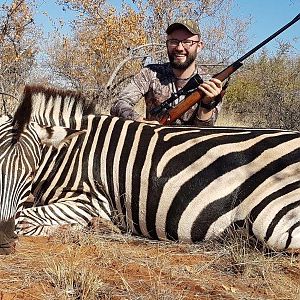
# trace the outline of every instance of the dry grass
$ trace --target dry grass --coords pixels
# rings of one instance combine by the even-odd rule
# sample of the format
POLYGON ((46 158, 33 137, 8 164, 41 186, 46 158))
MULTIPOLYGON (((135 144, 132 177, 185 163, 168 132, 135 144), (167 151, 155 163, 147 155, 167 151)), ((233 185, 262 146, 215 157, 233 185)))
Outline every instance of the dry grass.
MULTIPOLYGON (((195 245, 179 244, 151 241, 136 237, 116 234, 105 235, 77 232, 73 232, 55 237, 67 245, 76 245, 76 255, 70 253, 71 261, 65 256, 60 258, 59 265, 64 265, 73 275, 64 277, 78 278, 82 271, 86 274, 91 274, 90 270, 94 269, 91 281, 81 279, 82 283, 77 285, 83 290, 83 283, 87 285, 84 289, 98 291, 103 299, 199 299, 260 299, 296 299, 300 298, 299 281, 299 275, 294 279, 290 275, 300 268, 298 257, 290 256, 279 253, 265 254, 251 244, 249 238, 243 233, 231 234, 221 241, 214 241, 195 245), (89 256, 88 260, 84 260, 84 264, 80 267, 81 258, 89 256), (98 273, 95 269, 102 270, 98 273)), ((94 292, 95 297, 85 298, 82 293, 82 298, 65 298, 69 299, 99 299, 99 293, 94 292)), ((55 285, 66 291, 66 283, 55 285)), ((52 264, 51 255, 47 262, 52 264)))
POLYGON ((93 270, 94 267, 91 260, 83 266, 81 263, 81 259, 78 254, 71 251, 66 252, 62 258, 54 258, 49 255, 45 257, 45 266, 44 271, 46 275, 46 280, 48 279, 54 288, 55 295, 55 299, 98 299, 98 297, 101 293, 101 289, 103 284, 99 277, 93 270))
POLYGON ((99 233, 83 231, 64 231, 52 238, 21 238, 17 254, 1 258, 0 265, 0 299, 6 300, 11 299, 121 299, 164 299, 189 299, 289 299, 293 300, 300 299, 300 259, 296 256, 279 253, 264 253, 251 243, 251 239, 243 233, 237 232, 228 235, 220 241, 211 241, 194 245, 168 242, 151 241, 138 237, 113 233, 99 233))

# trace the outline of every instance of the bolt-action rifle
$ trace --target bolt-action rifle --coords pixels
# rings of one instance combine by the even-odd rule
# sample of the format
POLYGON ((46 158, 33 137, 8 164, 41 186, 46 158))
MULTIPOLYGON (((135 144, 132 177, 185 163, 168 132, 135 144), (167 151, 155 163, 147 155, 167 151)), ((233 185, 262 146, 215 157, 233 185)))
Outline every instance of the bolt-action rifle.
MULTIPOLYGON (((203 81, 199 74, 195 74, 186 84, 186 85, 175 94, 174 94, 160 105, 151 110, 150 114, 160 116, 159 123, 163 125, 171 124, 173 122, 181 116, 193 106, 200 102, 201 107, 201 100, 204 96, 203 92, 197 88, 203 81), (178 103, 176 106, 172 107, 172 103, 181 95, 186 95, 185 99, 178 103)), ((288 28, 300 19, 300 12, 296 17, 287 24, 273 34, 226 68, 219 73, 214 75, 213 78, 216 78, 223 82, 225 80, 233 73, 243 65, 243 61, 288 28)), ((211 107, 216 106, 217 102, 211 103, 211 107)), ((225 91, 224 87, 221 93, 222 97, 225 91)))

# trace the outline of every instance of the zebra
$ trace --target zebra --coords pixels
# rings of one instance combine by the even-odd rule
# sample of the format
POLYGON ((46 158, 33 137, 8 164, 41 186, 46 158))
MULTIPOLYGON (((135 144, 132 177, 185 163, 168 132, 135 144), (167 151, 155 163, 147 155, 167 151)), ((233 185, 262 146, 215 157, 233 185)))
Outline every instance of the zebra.
POLYGON ((123 230, 152 239, 181 241, 194 243, 220 236, 231 226, 245 226, 257 239, 275 250, 300 249, 300 132, 275 129, 220 127, 207 128, 164 126, 142 123, 104 115, 87 115, 78 117, 77 123, 87 132, 72 139, 69 147, 47 152, 34 180, 32 191, 35 198, 35 205, 21 211, 17 219, 16 229, 18 234, 31 235, 46 235, 51 233, 51 229, 64 224, 75 224, 85 227, 95 216, 113 222, 123 230))
MULTIPOLYGON (((67 146, 70 140, 76 136, 85 132, 83 130, 65 129, 60 126, 42 126, 35 122, 31 122, 31 118, 35 117, 34 112, 38 112, 38 106, 35 105, 35 111, 30 104, 37 104, 43 102, 43 99, 39 98, 40 101, 34 102, 35 97, 26 100, 27 94, 30 88, 26 87, 22 100, 13 117, 5 116, 0 116, 0 169, 1 173, 0 178, 0 254, 8 254, 14 251, 15 242, 17 237, 14 232, 15 226, 15 216, 22 207, 23 204, 29 196, 34 176, 42 159, 42 148, 57 147, 57 148, 67 146)), ((74 115, 80 114, 83 110, 80 111, 80 106, 76 102, 77 98, 71 97, 64 97, 68 100, 66 105, 62 105, 62 99, 60 96, 60 110, 64 107, 70 111, 74 115), (72 104, 71 98, 74 100, 72 104)), ((48 113, 47 117, 51 120, 50 116, 57 114, 48 113)), ((31 91, 37 92, 33 86, 31 91)), ((41 93, 32 93, 36 96, 41 93)), ((44 106, 43 111, 49 107, 44 106)), ((60 120, 55 121, 60 122, 60 120)))
POLYGON ((20 111, 28 111, 27 116, 32 122, 35 122, 43 126, 60 126, 75 129, 80 129, 81 124, 76 122, 80 116, 94 113, 96 108, 95 107, 94 99, 89 99, 80 92, 77 91, 61 89, 53 87, 49 87, 42 85, 36 85, 32 84, 25 86, 21 98, 19 108, 20 111))

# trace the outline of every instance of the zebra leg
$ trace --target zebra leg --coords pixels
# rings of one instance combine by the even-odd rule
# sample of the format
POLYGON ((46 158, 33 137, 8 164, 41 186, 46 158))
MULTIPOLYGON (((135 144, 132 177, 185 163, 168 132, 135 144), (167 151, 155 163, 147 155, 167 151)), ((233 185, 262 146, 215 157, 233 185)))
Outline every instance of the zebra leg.
POLYGON ((85 201, 71 201, 69 199, 59 199, 60 202, 52 203, 48 205, 28 208, 22 210, 16 220, 16 233, 20 235, 26 235, 30 236, 37 235, 49 236, 59 229, 68 227, 68 223, 73 228, 79 229, 87 226, 93 217, 99 216, 107 219, 108 217, 104 212, 96 209, 91 203, 92 201, 87 202, 85 201))

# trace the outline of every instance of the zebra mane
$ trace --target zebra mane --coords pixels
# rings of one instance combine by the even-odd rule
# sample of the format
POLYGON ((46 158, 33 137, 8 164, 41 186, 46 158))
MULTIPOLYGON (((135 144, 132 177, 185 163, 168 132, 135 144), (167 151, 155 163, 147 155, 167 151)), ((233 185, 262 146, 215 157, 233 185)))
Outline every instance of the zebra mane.
POLYGON ((13 125, 14 127, 15 139, 18 140, 25 127, 29 122, 33 121, 45 126, 61 126, 73 128, 79 126, 75 124, 75 118, 85 115, 95 113, 95 105, 92 100, 86 99, 81 92, 69 90, 60 89, 52 87, 48 87, 41 85, 26 85, 23 92, 19 105, 14 115, 13 125))

